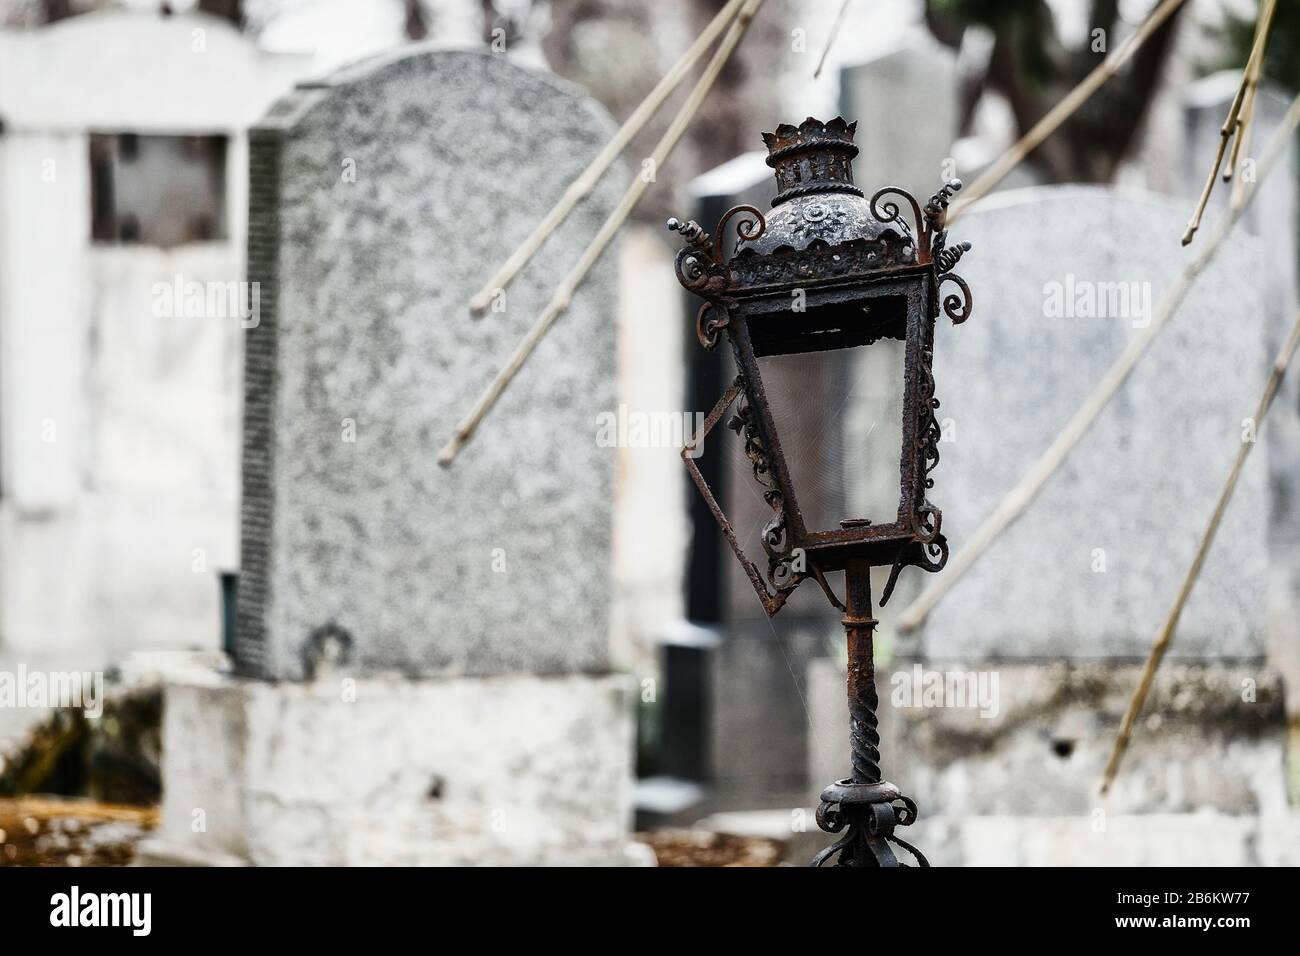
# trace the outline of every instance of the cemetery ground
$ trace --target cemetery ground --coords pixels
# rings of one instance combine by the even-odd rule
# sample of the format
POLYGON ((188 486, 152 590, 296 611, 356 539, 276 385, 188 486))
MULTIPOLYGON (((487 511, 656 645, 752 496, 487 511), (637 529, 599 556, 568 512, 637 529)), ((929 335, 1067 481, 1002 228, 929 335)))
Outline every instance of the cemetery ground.
MULTIPOLYGON (((156 830, 159 818, 159 807, 137 807, 80 799, 61 799, 46 797, 0 798, 0 866, 126 866, 137 862, 139 844, 156 830)), ((781 842, 761 837, 749 837, 691 829, 664 829, 633 836, 654 852, 658 867, 730 866, 765 867, 780 865, 787 855, 781 842)))
POLYGON ((157 825, 159 814, 158 807, 138 807, 81 799, 63 799, 47 797, 0 798, 0 866, 123 866, 135 861, 138 842, 149 835, 157 825))
MULTIPOLYGON (((113 687, 102 720, 89 721, 76 711, 57 711, 24 733, 13 735, 0 748, 0 867, 29 866, 77 867, 128 866, 141 862, 140 845, 155 833, 160 821, 159 739, 161 732, 162 688, 135 686, 126 691, 113 687)), ((768 867, 796 862, 787 843, 765 836, 725 833, 704 827, 676 827, 635 834, 631 837, 652 851, 659 867, 736 866, 768 867)))

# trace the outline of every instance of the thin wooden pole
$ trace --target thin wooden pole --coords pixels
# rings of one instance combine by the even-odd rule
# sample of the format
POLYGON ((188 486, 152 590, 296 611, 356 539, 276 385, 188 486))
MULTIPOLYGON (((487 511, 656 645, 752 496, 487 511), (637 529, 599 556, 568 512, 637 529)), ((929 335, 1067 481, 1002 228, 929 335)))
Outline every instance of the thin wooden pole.
POLYGON ((1276 0, 1263 0, 1258 17, 1252 47, 1238 87, 1221 130, 1214 161, 1181 241, 1184 246, 1190 244, 1199 228, 1221 167, 1230 141, 1233 145, 1228 168, 1224 173, 1224 181, 1230 180, 1239 156, 1246 129, 1253 114, 1253 98, 1276 6, 1276 0))
MULTIPOLYGON (((444 467, 449 465, 472 436, 480 423, 518 373, 543 337, 554 323, 568 308, 576 290, 648 188, 649 182, 638 175, 575 265, 562 281, 547 306, 507 361, 462 420, 439 454, 438 463, 444 467)), ((655 148, 651 160, 656 169, 662 166, 678 142, 765 0, 747 0, 681 109, 655 148)))
POLYGON ((1032 502, 1050 477, 1087 432, 1127 378, 1159 332, 1176 312, 1201 272, 1209 263, 1257 192, 1259 185, 1285 149, 1300 120, 1300 96, 1296 96, 1278 129, 1271 138, 1259 163, 1257 179, 1241 195, 1241 200, 1221 218, 1211 239, 1185 268, 1163 299, 1152 322, 1130 342, 1049 447, 975 532, 966 548, 955 555, 942 575, 900 614, 895 626, 902 631, 910 631, 922 624, 932 609, 1032 502))
POLYGON ((949 211, 948 222, 952 223, 973 203, 991 191, 1035 149, 1054 132, 1108 80, 1113 77, 1149 38, 1186 0, 1163 0, 1136 32, 1110 54, 1008 150, 1001 156, 964 191, 964 196, 954 202, 949 211))
POLYGON ((487 310, 498 290, 505 288, 584 197, 594 189, 601 177, 634 136, 639 132, 722 32, 735 18, 746 0, 729 0, 695 41, 632 113, 617 132, 577 179, 568 187, 562 197, 533 231, 469 300, 470 309, 477 313, 487 310))
POLYGON ((819 79, 824 67, 827 57, 842 26, 849 6, 852 0, 843 0, 842 4, 833 23, 813 75, 813 79, 819 79))
POLYGON ((1164 622, 1158 631, 1138 685, 1132 696, 1115 741, 1100 787, 1101 793, 1105 794, 1113 782, 1129 743, 1137 719, 1144 705, 1158 668, 1171 643, 1186 603, 1203 568, 1205 560, 1237 485, 1247 459, 1280 386, 1290 361, 1300 344, 1300 312, 1290 333, 1274 363, 1254 416, 1254 439, 1242 442, 1229 475, 1222 488, 1208 523, 1203 532, 1193 559, 1164 622))

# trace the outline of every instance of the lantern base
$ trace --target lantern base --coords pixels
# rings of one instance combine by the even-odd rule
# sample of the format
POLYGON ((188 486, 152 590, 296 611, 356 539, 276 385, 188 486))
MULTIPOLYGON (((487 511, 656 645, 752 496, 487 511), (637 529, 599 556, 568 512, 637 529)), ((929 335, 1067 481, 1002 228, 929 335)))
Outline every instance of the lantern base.
POLYGON ((895 835, 895 827, 913 824, 917 817, 917 805, 893 784, 886 781, 863 784, 844 779, 826 788, 822 793, 816 816, 820 828, 831 833, 847 832, 838 841, 817 854, 809 866, 816 868, 828 864, 838 856, 835 866, 892 867, 907 866, 894 852, 891 842, 905 849, 922 868, 930 865, 918 849, 895 835))

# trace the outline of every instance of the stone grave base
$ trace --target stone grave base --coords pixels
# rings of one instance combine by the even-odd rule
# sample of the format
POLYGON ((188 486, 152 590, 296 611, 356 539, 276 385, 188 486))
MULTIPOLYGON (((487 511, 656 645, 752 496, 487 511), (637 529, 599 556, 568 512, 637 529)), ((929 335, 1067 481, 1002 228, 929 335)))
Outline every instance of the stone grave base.
MULTIPOLYGON (((1101 821, 1090 816, 1018 817, 995 815, 922 817, 916 824, 899 831, 901 836, 921 849, 933 866, 1300 866, 1300 814, 1233 815, 1208 811, 1199 813, 1113 815, 1101 821)), ((817 830, 811 807, 797 810, 721 813, 700 821, 699 830, 737 836, 770 838, 782 845, 781 863, 804 866, 835 837, 817 830)))
POLYGON ((162 821, 156 837, 141 848, 141 862, 178 864, 339 865, 620 865, 638 859, 627 847, 631 812, 633 733, 630 681, 624 676, 510 676, 427 679, 327 677, 311 683, 272 683, 209 672, 169 678, 165 696, 162 821))
MULTIPOLYGON (((938 865, 1300 865, 1300 815, 1288 804, 1286 777, 1287 724, 1280 676, 1264 664, 1169 659, 1160 668, 1112 791, 1103 798, 1097 790, 1115 735, 1143 666, 1133 662, 1087 661, 961 663, 898 659, 877 665, 883 772, 919 803, 920 820, 899 833, 938 865), (977 690, 966 702, 948 699, 948 675, 977 690), (925 692, 935 674, 944 675, 945 695, 927 699, 925 692), (993 706, 981 709, 978 690, 982 686, 993 706)), ((830 659, 811 662, 807 678, 814 746, 810 754, 810 777, 827 782, 847 773, 848 738, 843 669, 830 659)), ((718 814, 704 827, 726 833, 765 825, 788 842, 785 860, 805 862, 830 842, 807 809, 739 820, 737 814, 718 814)))
MULTIPOLYGON (((976 817, 1075 818, 1192 814, 1211 811, 1234 818, 1284 816, 1288 808, 1286 772, 1287 726, 1281 677, 1264 664, 1167 659, 1159 670, 1112 791, 1103 799, 1097 792, 1115 735, 1143 670, 1140 663, 1096 661, 1014 662, 938 662, 898 659, 876 665, 883 774, 919 803, 921 822, 938 815, 960 819, 976 817)), ((816 660, 808 668, 811 799, 827 783, 847 774, 849 750, 844 670, 831 660, 816 660)))

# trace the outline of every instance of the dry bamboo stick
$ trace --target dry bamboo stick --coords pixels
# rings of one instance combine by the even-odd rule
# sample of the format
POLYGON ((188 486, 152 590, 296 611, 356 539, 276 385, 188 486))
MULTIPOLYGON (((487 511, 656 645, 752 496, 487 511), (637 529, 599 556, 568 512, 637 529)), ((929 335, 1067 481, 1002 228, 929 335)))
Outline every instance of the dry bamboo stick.
POLYGON ((1190 244, 1199 228, 1230 142, 1235 139, 1228 169, 1224 175, 1225 181, 1231 179, 1231 172, 1237 160, 1242 136, 1242 112, 1244 104, 1250 95, 1251 76, 1258 78, 1277 0, 1263 0, 1257 21, 1252 46, 1243 74, 1242 80, 1236 92, 1221 130, 1214 162, 1185 231, 1181 241, 1184 246, 1190 244))
POLYGON ((1108 80, 1113 77, 1159 27, 1183 4, 1186 0, 1164 0, 1148 17, 1134 34, 1110 54, 1040 120, 966 189, 962 198, 954 202, 949 210, 948 223, 953 222, 968 207, 993 189, 1035 149, 1054 132, 1108 80))
POLYGON ((847 13, 851 0, 844 0, 833 23, 826 42, 813 75, 814 80, 819 79, 831 48, 841 28, 847 13))
MULTIPOLYGON (((1250 128, 1253 121, 1255 104, 1262 70, 1263 55, 1248 62, 1243 76, 1244 92, 1237 127, 1228 161, 1223 171, 1222 177, 1224 182, 1232 181, 1242 154, 1248 152, 1246 145, 1248 141, 1250 128)), ((1265 0, 1266 4, 1271 0, 1265 0)))
MULTIPOLYGON (((1227 164, 1223 172, 1223 182, 1231 182, 1238 168, 1241 156, 1248 153, 1248 148, 1261 76, 1263 71, 1264 50, 1260 49, 1260 56, 1249 58, 1244 76, 1246 86, 1238 128, 1227 164)), ((1276 0, 1265 0, 1266 9, 1261 8, 1261 17, 1265 17, 1270 26, 1276 6, 1276 0)), ((1240 189, 1234 184, 1233 201, 1239 196, 1240 189)), ((1257 34, 1260 27, 1257 22, 1257 34)))
POLYGON ((1242 154, 1249 152, 1247 147, 1253 121, 1258 85, 1257 81, 1250 84, 1246 92, 1241 111, 1238 127, 1227 162, 1222 173, 1222 178, 1225 183, 1232 182, 1242 154))
MULTIPOLYGON (((454 433, 439 453, 438 461, 441 466, 449 465, 514 378, 552 325, 567 309, 574 293, 648 188, 649 182, 637 175, 619 203, 590 242, 579 260, 561 282, 547 306, 507 361, 456 428, 454 433)), ((765 0, 747 0, 685 102, 654 150, 651 160, 655 168, 661 167, 675 147, 765 0)))
POLYGON ((1156 315, 1148 326, 1130 342, 1049 447, 974 533, 965 549, 956 554, 942 575, 921 594, 897 619, 896 628, 902 632, 914 630, 963 575, 1023 512, 1091 426, 1125 381, 1158 333, 1175 313, 1199 275, 1210 261, 1258 191, 1258 187, 1287 145, 1300 121, 1300 96, 1296 96, 1280 126, 1270 140, 1260 161, 1256 181, 1242 193, 1240 202, 1221 218, 1210 241, 1186 267, 1162 300, 1156 315))
MULTIPOLYGON (((1113 747, 1100 787, 1101 793, 1105 794, 1114 780, 1158 668, 1171 643, 1185 605, 1201 572, 1207 555, 1234 492, 1248 456, 1256 441, 1243 440, 1227 479, 1220 493, 1209 521, 1202 534, 1193 560, 1164 622, 1158 631, 1138 685, 1132 696, 1113 747)), ((1277 357, 1258 404, 1253 421, 1256 438, 1277 393, 1290 361, 1300 343, 1300 313, 1297 313, 1295 324, 1277 357)))
POLYGON ((561 198, 534 230, 470 299, 469 306, 477 314, 488 309, 497 290, 505 288, 582 199, 595 187, 606 170, 688 74, 695 64, 736 16, 746 0, 729 0, 695 41, 628 118, 614 136, 597 155, 579 177, 571 183, 561 198))

